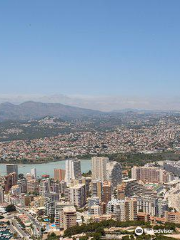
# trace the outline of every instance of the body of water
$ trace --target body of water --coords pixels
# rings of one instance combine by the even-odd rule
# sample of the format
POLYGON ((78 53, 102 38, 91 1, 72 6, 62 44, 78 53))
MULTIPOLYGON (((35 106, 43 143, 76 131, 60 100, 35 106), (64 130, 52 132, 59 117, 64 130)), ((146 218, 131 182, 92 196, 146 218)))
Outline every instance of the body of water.
MULTIPOLYGON (((21 174, 19 173, 25 174, 30 173, 30 172, 32 168, 36 168, 37 174, 37 176, 42 176, 43 174, 47 174, 51 176, 52 178, 54 175, 54 169, 56 168, 61 169, 65 169, 65 161, 56 161, 58 162, 54 162, 39 164, 18 164, 18 173, 21 174)), ((91 170, 91 160, 81 160, 81 169, 82 173, 85 173, 91 170)), ((0 164, 0 175, 6 175, 6 164, 0 164)))

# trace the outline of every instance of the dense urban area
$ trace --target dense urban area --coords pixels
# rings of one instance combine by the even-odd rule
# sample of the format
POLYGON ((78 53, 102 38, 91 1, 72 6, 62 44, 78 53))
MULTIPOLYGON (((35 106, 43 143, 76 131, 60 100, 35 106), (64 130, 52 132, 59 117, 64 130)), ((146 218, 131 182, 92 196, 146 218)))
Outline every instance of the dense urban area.
POLYGON ((8 121, 0 123, 0 128, 1 132, 0 137, 0 154, 1 162, 12 161, 27 163, 28 162, 42 162, 53 161, 73 157, 89 157, 95 155, 109 155, 123 153, 145 153, 145 154, 165 152, 177 152, 180 148, 179 138, 180 134, 180 114, 160 113, 143 113, 129 112, 125 113, 104 116, 100 118, 97 117, 71 121, 66 121, 50 117, 47 117, 40 120, 25 121, 8 121))
POLYGON ((116 113, 104 116, 72 120, 64 120, 53 117, 46 117, 38 120, 18 121, 4 121, 0 123, 0 153, 1 163, 0 168, 5 165, 6 173, 0 175, 0 239, 46 239, 50 240, 63 239, 95 240, 102 239, 140 239, 180 239, 180 145, 179 141, 180 133, 180 115, 176 113, 165 113, 133 112, 129 111, 125 113, 116 113), (52 176, 46 172, 40 176, 36 168, 36 163, 56 162, 65 159, 65 168, 53 168, 54 176, 52 176), (87 172, 82 172, 81 159, 90 159, 92 168, 87 172), (27 163, 35 163, 25 175, 20 170, 19 165, 27 163))

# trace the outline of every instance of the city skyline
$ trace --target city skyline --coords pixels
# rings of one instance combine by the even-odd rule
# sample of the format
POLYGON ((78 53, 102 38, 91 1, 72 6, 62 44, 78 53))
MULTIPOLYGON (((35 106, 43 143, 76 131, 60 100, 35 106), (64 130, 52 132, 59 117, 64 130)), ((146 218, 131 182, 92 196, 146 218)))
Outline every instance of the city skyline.
POLYGON ((180 239, 180 67, 180 33, 179 29, 180 15, 180 0, 123 1, 95 0, 88 1, 76 0, 62 1, 37 0, 26 1, 20 0, 12 1, 0 1, 0 78, 1 82, 0 93, 0 239, 51 240, 93 240, 110 239, 153 240, 180 239))

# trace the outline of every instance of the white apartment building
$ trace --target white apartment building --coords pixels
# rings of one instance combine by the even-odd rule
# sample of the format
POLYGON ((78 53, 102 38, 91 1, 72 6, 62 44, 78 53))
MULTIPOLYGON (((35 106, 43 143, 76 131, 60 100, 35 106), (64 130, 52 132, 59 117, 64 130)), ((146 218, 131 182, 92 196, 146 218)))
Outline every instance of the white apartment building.
POLYGON ((85 184, 78 184, 74 186, 69 188, 69 195, 70 203, 80 208, 84 206, 86 202, 86 193, 85 184))
POLYGON ((112 214, 116 216, 117 220, 122 221, 132 221, 137 220, 137 200, 133 198, 126 198, 125 200, 121 200, 113 199, 112 200, 108 202, 107 207, 107 214, 112 214))
POLYGON ((106 166, 109 161, 109 158, 105 157, 93 157, 92 160, 92 179, 95 180, 101 180, 102 182, 106 180, 107 180, 107 175, 106 166))
POLYGON ((76 159, 72 159, 70 160, 66 160, 65 167, 65 183, 66 181, 67 185, 70 185, 71 181, 75 179, 77 179, 77 180, 81 178, 82 177, 81 172, 81 164, 80 160, 76 159))
POLYGON ((4 202, 4 191, 2 187, 0 187, 0 204, 4 202))

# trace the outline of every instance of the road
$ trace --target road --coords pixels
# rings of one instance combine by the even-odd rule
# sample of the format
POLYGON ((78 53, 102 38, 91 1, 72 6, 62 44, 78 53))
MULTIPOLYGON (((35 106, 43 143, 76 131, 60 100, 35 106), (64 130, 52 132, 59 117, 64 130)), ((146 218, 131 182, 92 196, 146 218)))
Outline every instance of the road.
POLYGON ((12 228, 17 232, 19 236, 23 239, 29 240, 30 238, 30 236, 25 233, 22 229, 21 226, 20 228, 16 220, 14 219, 12 220, 10 221, 12 221, 12 225, 11 228, 12 228))
POLYGON ((34 229, 34 235, 38 237, 42 235, 41 228, 42 230, 42 226, 38 221, 38 220, 33 217, 29 212, 28 214, 28 211, 22 208, 18 207, 15 208, 21 213, 24 214, 28 217, 31 222, 34 229))

